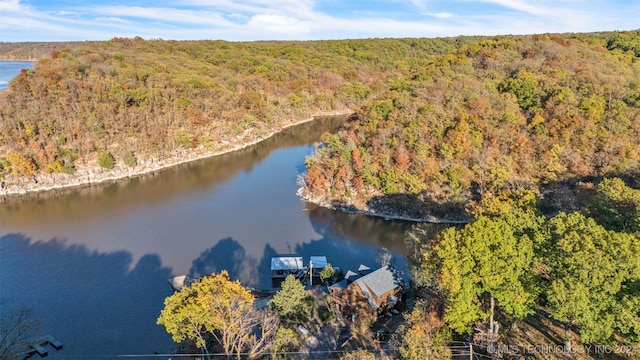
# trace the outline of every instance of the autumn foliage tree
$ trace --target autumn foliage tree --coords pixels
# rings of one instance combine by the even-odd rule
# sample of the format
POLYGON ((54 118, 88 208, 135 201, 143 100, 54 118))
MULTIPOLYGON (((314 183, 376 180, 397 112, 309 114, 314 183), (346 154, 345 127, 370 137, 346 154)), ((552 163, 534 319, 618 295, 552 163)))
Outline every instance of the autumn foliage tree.
POLYGON ((453 47, 443 46, 440 53, 425 54, 422 62, 416 59, 407 62, 403 72, 387 74, 384 87, 369 98, 357 112, 357 120, 346 124, 342 130, 322 139, 325 145, 318 148, 314 159, 308 161, 307 193, 311 199, 323 199, 325 203, 347 204, 370 210, 377 202, 388 200, 384 215, 400 212, 407 202, 393 203, 401 194, 421 204, 421 217, 428 215, 465 217, 463 210, 472 199, 524 188, 537 190, 554 183, 569 181, 586 176, 637 175, 640 171, 640 150, 638 146, 640 110, 640 63, 635 53, 621 50, 634 48, 631 44, 637 42, 638 32, 619 34, 608 33, 568 35, 478 38, 458 38, 459 42, 453 47))
POLYGON ((248 289, 244 288, 238 281, 231 281, 226 270, 220 273, 207 276, 175 293, 165 300, 165 306, 156 322, 163 326, 176 342, 187 340, 193 341, 198 348, 204 349, 207 355, 212 344, 207 343, 207 336, 213 337, 227 356, 235 355, 239 359, 244 352, 251 358, 255 358, 265 353, 272 346, 279 324, 278 317, 264 310, 258 311, 253 310, 253 297, 248 289))
POLYGON ((407 316, 407 322, 401 330, 401 337, 398 348, 402 359, 411 360, 418 360, 427 359, 442 360, 451 358, 451 351, 447 346, 450 339, 450 335, 446 330, 444 323, 435 310, 431 309, 424 303, 420 301, 407 316))

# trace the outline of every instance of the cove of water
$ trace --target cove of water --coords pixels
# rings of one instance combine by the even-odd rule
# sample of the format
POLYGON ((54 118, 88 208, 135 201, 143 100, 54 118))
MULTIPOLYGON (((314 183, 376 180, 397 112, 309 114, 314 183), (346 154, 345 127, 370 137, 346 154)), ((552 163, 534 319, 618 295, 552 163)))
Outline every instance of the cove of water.
POLYGON ((296 195, 297 177, 305 171, 304 162, 323 132, 336 130, 345 118, 325 118, 287 129, 270 139, 240 151, 175 167, 155 174, 109 184, 12 199, 0 204, 0 316, 22 307, 29 308, 41 323, 41 334, 51 334, 65 345, 59 352, 48 346, 50 358, 78 359, 175 352, 175 345, 163 329, 155 323, 165 300, 172 292, 167 280, 173 276, 185 274, 196 277, 225 269, 235 279, 250 287, 265 288, 270 286, 270 258, 279 254, 296 254, 300 256, 325 255, 330 263, 345 270, 356 269, 361 263, 374 268, 376 256, 384 246, 393 253, 397 268, 406 269, 404 233, 411 224, 403 222, 391 222, 366 216, 345 214, 305 203, 296 195))
POLYGON ((3 91, 7 89, 9 81, 17 75, 21 70, 26 69, 30 69, 34 66, 34 62, 26 61, 8 61, 0 60, 0 91, 3 91))

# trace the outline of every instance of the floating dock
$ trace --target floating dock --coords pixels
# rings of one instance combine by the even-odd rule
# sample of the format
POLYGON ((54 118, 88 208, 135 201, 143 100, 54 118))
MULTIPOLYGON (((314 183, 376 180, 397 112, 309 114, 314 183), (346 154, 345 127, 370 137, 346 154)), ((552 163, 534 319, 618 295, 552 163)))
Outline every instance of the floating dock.
POLYGON ((29 349, 25 355, 25 358, 28 358, 37 353, 40 357, 44 357, 48 356, 48 352, 45 346, 50 345, 56 350, 62 350, 63 344, 52 336, 50 335, 46 335, 34 341, 29 345, 29 349))

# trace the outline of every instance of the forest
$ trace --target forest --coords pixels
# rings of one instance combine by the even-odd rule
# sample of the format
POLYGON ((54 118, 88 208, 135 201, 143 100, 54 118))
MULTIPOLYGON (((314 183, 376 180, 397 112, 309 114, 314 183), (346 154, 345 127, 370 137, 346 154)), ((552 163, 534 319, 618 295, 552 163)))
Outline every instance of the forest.
POLYGON ((333 208, 412 218, 462 222, 435 235, 428 225, 418 223, 409 234, 416 305, 407 311, 407 324, 398 335, 403 359, 437 358, 431 351, 455 337, 484 336, 483 342, 522 345, 535 343, 522 328, 549 329, 546 324, 562 324, 567 348, 574 344, 624 344, 635 350, 640 340, 640 41, 640 31, 598 33, 422 39, 377 39, 289 42, 168 41, 118 38, 100 42, 15 45, 0 42, 0 58, 39 57, 34 69, 23 71, 0 96, 0 174, 3 186, 124 167, 135 168, 143 163, 188 152, 214 151, 265 136, 311 115, 339 111, 355 114, 338 131, 323 134, 314 155, 306 159, 307 172, 300 185, 303 198, 333 208))
MULTIPOLYGON (((483 199, 473 210, 473 220, 465 226, 449 228, 433 236, 427 226, 417 225, 408 233, 408 242, 413 245, 414 278, 419 297, 432 299, 426 309, 443 322, 436 331, 445 334, 471 334, 477 343, 500 343, 522 354, 529 343, 560 343, 564 353, 573 354, 572 350, 589 344, 620 345, 636 350, 640 340, 640 228, 640 190, 630 188, 619 178, 604 179, 597 185, 581 210, 546 216, 540 211, 537 194, 530 190, 507 191, 496 197, 483 199)), ((635 351, 626 353, 616 352, 619 356, 634 358, 640 355, 635 351)))
POLYGON ((289 42, 168 41, 118 38, 100 42, 0 44, 0 57, 41 57, 33 69, 22 72, 0 96, 0 175, 5 184, 74 177, 81 170, 101 171, 115 167, 130 168, 185 152, 213 151, 261 137, 315 114, 337 110, 355 112, 355 121, 347 122, 342 130, 324 136, 315 156, 308 159, 303 196, 316 202, 347 208, 399 211, 398 202, 411 217, 435 216, 468 219, 467 203, 506 189, 551 187, 600 176, 621 176, 637 180, 640 158, 640 33, 629 32, 423 39, 377 39, 289 42))
POLYGON ((416 218, 431 216, 468 219, 467 205, 472 201, 504 191, 525 188, 543 191, 601 176, 622 176, 633 179, 637 186, 640 161, 640 59, 637 45, 640 40, 637 33, 626 33, 555 35, 536 35, 528 37, 505 37, 477 39, 457 46, 444 54, 408 62, 403 75, 386 77, 384 89, 369 97, 357 113, 358 119, 335 134, 326 134, 315 156, 307 160, 308 171, 305 192, 307 198, 330 205, 382 211, 383 215, 392 214, 400 207, 410 216, 416 218))

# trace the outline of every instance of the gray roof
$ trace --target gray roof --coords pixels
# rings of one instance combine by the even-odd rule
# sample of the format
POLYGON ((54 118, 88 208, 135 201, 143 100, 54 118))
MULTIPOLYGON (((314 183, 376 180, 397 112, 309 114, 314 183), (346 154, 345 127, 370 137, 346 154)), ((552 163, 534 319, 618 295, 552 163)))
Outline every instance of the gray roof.
POLYGON ((359 274, 354 272, 350 270, 349 269, 343 278, 349 281, 353 281, 359 278, 360 276, 359 274))
POLYGON ((372 291, 376 296, 380 296, 391 290, 392 290, 402 285, 402 278, 397 274, 393 268, 387 265, 368 274, 356 280, 355 280, 361 288, 365 294, 368 292, 365 287, 372 291))
POLYGON ((348 285, 346 279, 344 279, 339 282, 336 283, 329 286, 330 289, 345 289, 347 286, 348 285))
POLYGON ((367 266, 363 264, 361 264, 358 269, 359 273, 360 271, 371 270, 370 267, 367 266))
POLYGON ((304 269, 302 257, 273 257, 271 260, 271 270, 297 270, 304 269))
POLYGON ((358 273, 362 276, 366 275, 372 272, 371 268, 363 264, 361 264, 358 269, 358 273))

